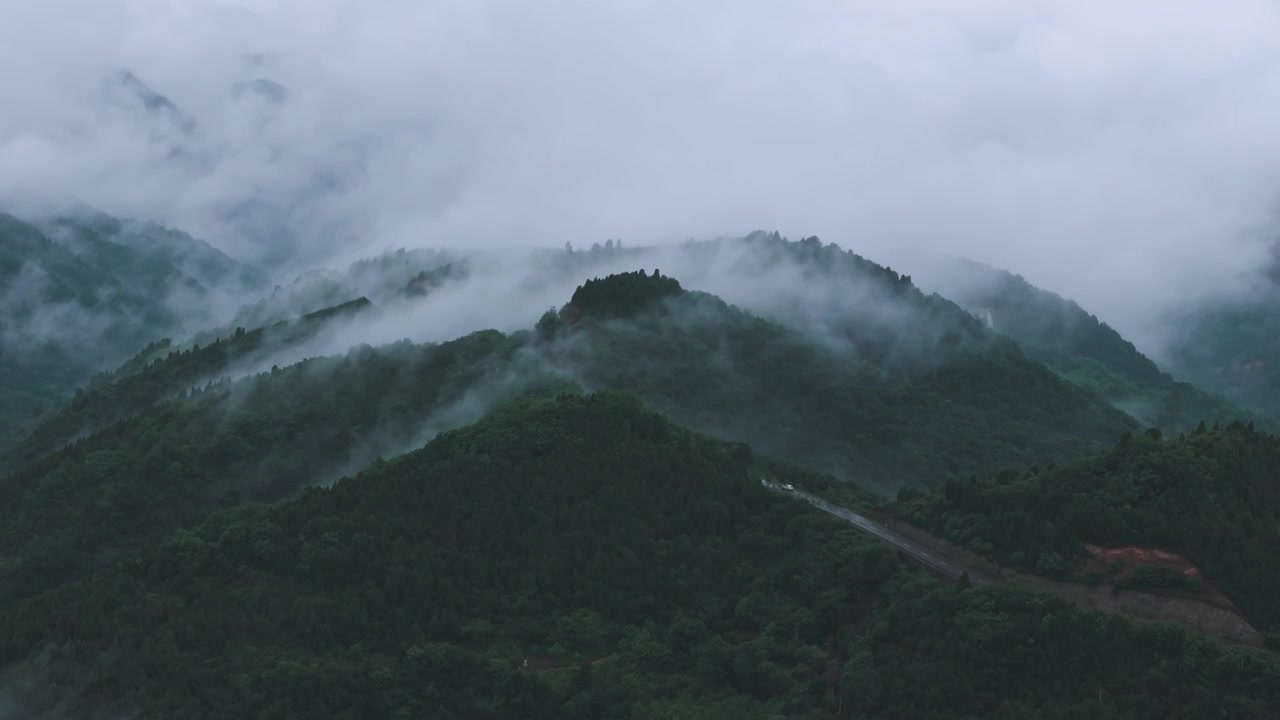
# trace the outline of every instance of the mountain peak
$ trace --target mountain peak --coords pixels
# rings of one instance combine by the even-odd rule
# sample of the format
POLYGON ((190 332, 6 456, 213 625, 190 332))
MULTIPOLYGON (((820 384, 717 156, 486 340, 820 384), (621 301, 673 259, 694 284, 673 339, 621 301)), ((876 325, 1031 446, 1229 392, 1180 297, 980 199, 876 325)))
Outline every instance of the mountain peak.
POLYGON ((661 276, 659 269, 655 268, 650 275, 643 270, 614 274, 606 277, 589 280, 577 288, 565 310, 566 320, 572 323, 580 317, 593 315, 606 316, 629 316, 651 307, 659 301, 685 293, 677 279, 661 276))

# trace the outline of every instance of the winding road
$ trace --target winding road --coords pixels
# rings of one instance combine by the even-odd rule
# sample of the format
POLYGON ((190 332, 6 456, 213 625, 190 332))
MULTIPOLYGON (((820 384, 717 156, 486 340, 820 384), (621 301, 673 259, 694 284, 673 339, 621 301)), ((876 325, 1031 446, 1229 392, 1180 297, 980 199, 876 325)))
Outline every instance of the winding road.
POLYGON ((763 484, 772 490, 804 500, 821 510, 845 521, 859 530, 893 546, 928 567, 951 578, 957 579, 967 572, 972 585, 989 585, 997 580, 978 569, 945 557, 872 519, 843 507, 836 505, 810 493, 766 480, 762 480, 763 484))

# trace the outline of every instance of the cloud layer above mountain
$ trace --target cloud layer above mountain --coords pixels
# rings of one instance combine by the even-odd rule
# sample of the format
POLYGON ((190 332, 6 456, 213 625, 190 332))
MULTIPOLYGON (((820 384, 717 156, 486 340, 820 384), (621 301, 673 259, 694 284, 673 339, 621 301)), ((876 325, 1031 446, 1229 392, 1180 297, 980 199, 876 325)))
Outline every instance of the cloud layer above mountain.
POLYGON ((816 234, 885 262, 909 261, 923 251, 963 255, 1020 272, 1036 283, 1071 296, 1133 334, 1185 294, 1221 290, 1260 261, 1271 231, 1280 173, 1280 9, 1271 2, 904 2, 570 2, 354 0, 50 1, 10 8, 0 29, 0 78, 8 99, 0 113, 0 203, 28 210, 82 200, 109 212, 178 225, 251 262, 292 268, 340 261, 392 246, 562 245, 622 236, 632 245, 768 228, 794 236, 816 234))

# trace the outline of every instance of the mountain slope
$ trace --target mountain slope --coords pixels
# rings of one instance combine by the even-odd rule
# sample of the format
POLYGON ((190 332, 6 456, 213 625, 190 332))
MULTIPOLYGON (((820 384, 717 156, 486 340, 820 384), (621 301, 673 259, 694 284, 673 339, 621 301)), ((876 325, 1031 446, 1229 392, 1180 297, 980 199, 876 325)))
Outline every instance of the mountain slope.
POLYGON ((0 480, 0 490, 14 500, 0 509, 0 598, 24 596, 65 582, 152 544, 177 528, 191 526, 213 510, 247 500, 281 501, 313 483, 420 444, 437 431, 475 420, 496 401, 530 387, 575 380, 587 388, 629 391, 679 421, 885 493, 906 485, 928 485, 958 475, 1086 455, 1134 427, 1132 421, 1022 356, 1016 346, 969 319, 965 334, 942 339, 939 351, 915 363, 884 363, 892 354, 868 340, 860 354, 750 315, 709 295, 688 292, 656 272, 617 275, 584 284, 560 313, 549 313, 531 333, 480 332, 441 345, 403 343, 314 359, 226 383, 219 378, 230 354, 255 347, 250 334, 176 356, 87 393, 28 439, 10 459, 20 468, 0 480), (77 432, 91 433, 62 450, 57 443, 77 432), (211 381, 203 388, 191 386, 204 372, 211 381))
POLYGON ((190 237, 154 226, 123 222, 92 212, 80 212, 37 225, 0 212, 0 361, 0 442, 67 395, 95 372, 116 365, 153 340, 170 335, 188 326, 207 326, 228 298, 261 281, 261 275, 190 237))
POLYGON ((1226 423, 1237 419, 1261 421, 1256 416, 1227 400, 1172 378, 1109 326, 1073 302, 1033 286, 1019 276, 970 261, 955 261, 930 270, 931 285, 987 322, 992 329, 1017 341, 1030 356, 1042 362, 1069 381, 1095 392, 1145 424, 1176 433, 1193 429, 1200 421, 1226 423))
POLYGON ((1182 331, 1173 339, 1169 352, 1171 365, 1180 373, 1200 385, 1222 394, 1241 406, 1272 418, 1280 417, 1280 286, 1279 271, 1275 271, 1253 292, 1245 296, 1214 301, 1184 312, 1175 320, 1182 331))
POLYGON ((214 382, 194 390, 179 382, 177 398, 103 428, 65 448, 39 458, 0 479, 0 490, 10 501, 0 506, 0 600, 31 594, 82 575, 155 544, 178 528, 193 525, 215 510, 245 501, 277 501, 291 497, 304 487, 359 468, 383 454, 394 454, 427 440, 438 430, 474 420, 496 399, 548 377, 535 371, 513 376, 519 343, 494 332, 484 332, 438 346, 413 346, 407 343, 382 349, 358 348, 344 356, 314 359, 233 382, 214 382))
POLYGON ((900 567, 892 552, 811 509, 762 488, 750 449, 688 433, 621 396, 563 396, 510 404, 474 426, 444 434, 427 447, 275 508, 247 506, 222 514, 143 557, 0 613, 0 654, 10 705, 32 717, 54 704, 68 718, 105 710, 169 717, 676 717, 735 718, 871 716, 952 717, 1114 717, 1218 711, 1236 717, 1266 717, 1280 697, 1280 674, 1269 660, 1230 654, 1168 628, 1151 629, 1091 616, 1054 599, 1014 588, 954 590, 900 567))
POLYGON ((1280 591, 1280 528, 1277 522, 1280 499, 1280 438, 1235 423, 1224 430, 1199 430, 1177 440, 1162 440, 1156 432, 1128 438, 1107 453, 1058 468, 946 483, 944 487, 908 501, 900 508, 907 518, 944 534, 950 540, 986 552, 1019 569, 1060 576, 1085 555, 1085 544, 1150 548, 1182 554, 1229 597, 1273 644, 1280 638, 1280 614, 1273 600, 1280 591))
POLYGON ((857 328, 833 340, 822 340, 751 315, 710 295, 688 292, 656 271, 650 277, 640 273, 617 275, 582 286, 560 315, 563 328, 544 318, 543 330, 561 341, 550 349, 571 365, 587 387, 621 389, 638 394, 656 408, 693 427, 749 443, 761 450, 891 493, 903 485, 926 485, 981 467, 996 468, 1062 460, 1097 451, 1134 426, 1131 420, 1025 357, 1013 342, 986 331, 976 319, 951 306, 964 322, 952 325, 920 321, 939 331, 925 339, 888 336, 857 328))
POLYGON ((79 389, 70 401, 44 417, 7 452, 0 453, 0 471, 16 469, 75 439, 80 438, 188 392, 192 388, 218 381, 231 374, 244 374, 270 366, 281 355, 295 357, 308 342, 339 330, 344 324, 376 310, 367 299, 360 299, 303 316, 295 321, 281 321, 270 326, 249 330, 238 328, 226 338, 216 338, 203 348, 198 342, 184 349, 175 348, 168 339, 146 346, 143 351, 115 371, 97 374, 91 378, 86 389, 79 389))

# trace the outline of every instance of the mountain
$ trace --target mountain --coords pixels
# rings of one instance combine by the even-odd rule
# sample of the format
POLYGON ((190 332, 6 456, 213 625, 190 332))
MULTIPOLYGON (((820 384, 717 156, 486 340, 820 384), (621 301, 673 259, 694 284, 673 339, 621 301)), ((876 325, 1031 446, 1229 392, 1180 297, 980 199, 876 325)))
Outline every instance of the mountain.
MULTIPOLYGON (((1273 601, 1280 589, 1280 532, 1276 513, 1280 503, 1280 438, 1234 422, 1224 430, 1201 428, 1184 437, 1166 441, 1157 430, 1125 439, 1107 453, 1055 468, 1016 472, 948 482, 944 487, 917 497, 908 492, 900 510, 906 518, 940 532, 952 541, 987 553, 1015 568, 1053 576, 1067 576, 1088 557, 1087 546, 1136 547, 1176 553, 1186 558, 1214 585, 1228 596, 1273 645, 1280 641, 1280 612, 1273 601)), ((1173 578, 1173 590, 1188 585, 1183 578, 1173 578)))
POLYGON ((153 340, 178 332, 186 326, 205 326, 232 297, 261 285, 262 275, 185 234, 152 225, 122 221, 88 211, 79 211, 35 224, 0 212, 0 343, 0 441, 18 432, 18 428, 53 406, 97 371, 114 366, 153 340))
POLYGON ((376 459, 419 445, 438 431, 476 420, 498 398, 550 379, 534 370, 517 375, 520 341, 489 330, 441 345, 416 346, 406 343, 380 348, 356 348, 342 356, 315 358, 230 381, 216 371, 204 385, 192 386, 184 367, 218 361, 220 351, 198 350, 161 362, 152 374, 137 375, 137 381, 111 385, 83 406, 73 406, 48 432, 68 426, 89 428, 90 434, 46 455, 39 435, 18 447, 26 464, 0 478, 0 491, 10 500, 0 507, 0 602, 55 586, 128 557, 167 538, 175 530, 197 523, 211 512, 243 502, 272 502, 288 499, 307 486, 329 482, 376 459), (118 405, 160 397, 166 401, 110 423, 118 405), (156 387, 173 366, 178 377, 173 385, 156 387))
POLYGON ((1236 717, 1266 717, 1280 696, 1280 669, 1269 659, 1232 653, 1167 628, 1142 628, 1122 619, 1101 621, 1058 600, 1019 588, 950 589, 899 563, 887 548, 807 506, 770 493, 758 480, 765 468, 748 448, 684 431, 625 396, 560 394, 519 398, 472 426, 443 434, 424 448, 278 506, 247 505, 216 515, 154 550, 70 586, 12 605, 0 617, 0 656, 5 690, 0 702, 25 716, 90 717, 102 712, 170 717, 681 717, 732 718, 872 716, 1015 717, 1034 709, 1042 717, 1224 712, 1236 717))
POLYGON ((197 125, 195 118, 169 98, 157 92, 139 77, 129 70, 121 69, 109 75, 103 83, 104 92, 107 98, 123 108, 140 110, 143 118, 180 135, 188 135, 196 129, 197 125))
POLYGON ((1168 350, 1172 367, 1197 384, 1222 394, 1241 406, 1270 417, 1280 417, 1280 259, 1276 259, 1259 278, 1235 295, 1210 300, 1180 311, 1170 321, 1181 330, 1172 339, 1168 350))
MULTIPOLYGON (((940 291, 941 297, 917 291, 917 283, 853 253, 811 237, 792 243, 773 233, 756 232, 747 236, 672 246, 624 248, 611 242, 587 251, 509 253, 510 261, 491 253, 473 253, 461 260, 451 260, 447 251, 387 254, 364 262, 361 283, 354 282, 356 265, 344 275, 317 276, 280 296, 286 306, 315 308, 337 299, 375 292, 380 267, 422 267, 409 282, 409 296, 423 296, 426 289, 446 295, 471 293, 470 309, 519 285, 523 298, 543 298, 552 305, 584 277, 628 271, 642 266, 663 268, 689 288, 707 291, 749 311, 830 343, 839 343, 849 353, 881 352, 883 364, 917 363, 931 355, 941 338, 970 323, 964 312, 978 316, 989 328, 1016 341, 1028 356, 1046 365, 1062 378, 1101 397, 1144 424, 1173 432, 1189 431, 1201 421, 1225 423, 1240 419, 1271 427, 1267 418, 1170 376, 1113 329, 1069 300, 1034 287, 1016 275, 964 260, 920 264, 926 288, 940 291)), ((400 289, 404 275, 389 271, 382 287, 400 289)))
POLYGON ((958 260, 929 266, 929 285, 982 319, 992 329, 1015 340, 1032 357, 1039 360, 1069 382, 1093 391, 1144 424, 1175 433, 1191 430, 1201 421, 1225 424, 1237 419, 1271 423, 1229 400, 1180 381, 1165 372, 1116 331, 1072 301, 1033 286, 1022 277, 972 261, 958 260))
POLYGON ((294 321, 283 321, 249 331, 240 326, 225 338, 217 337, 203 347, 197 341, 185 348, 175 347, 168 338, 151 344, 115 371, 95 374, 84 389, 78 390, 73 399, 45 416, 6 453, 0 453, 0 469, 15 469, 67 443, 90 434, 211 382, 269 367, 284 356, 296 358, 308 348, 339 330, 347 323, 367 318, 377 310, 366 298, 360 299, 305 315, 294 321))
POLYGON ((678 421, 888 493, 904 485, 927 485, 980 467, 997 468, 1063 460, 1106 446, 1135 423, 1026 357, 1013 342, 985 330, 978 321, 940 298, 928 298, 895 274, 905 306, 891 327, 882 313, 841 317, 824 338, 759 318, 707 294, 688 291, 655 272, 620 274, 582 285, 555 321, 546 317, 539 330, 561 340, 551 350, 589 387, 631 391, 678 421))
POLYGON ((548 312, 531 332, 482 331, 442 344, 402 343, 353 349, 344 356, 318 357, 282 367, 243 367, 240 379, 228 380, 228 359, 257 342, 249 332, 147 364, 147 368, 95 388, 24 440, 9 460, 17 469, 0 481, 0 490, 15 500, 0 511, 0 599, 22 596, 63 583, 151 545, 219 508, 245 501, 279 501, 306 487, 416 446, 438 432, 478 419, 494 403, 531 387, 577 383, 589 389, 630 391, 677 420, 888 494, 905 484, 930 485, 953 475, 1069 459, 1103 446, 1135 426, 1129 419, 1024 357, 1011 341, 987 332, 968 314, 964 335, 942 340, 946 347, 915 363, 882 361, 897 351, 867 342, 862 356, 744 312, 710 295, 685 291, 676 280, 654 273, 618 274, 581 285, 560 312, 548 312))

